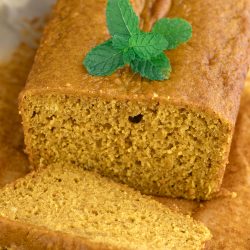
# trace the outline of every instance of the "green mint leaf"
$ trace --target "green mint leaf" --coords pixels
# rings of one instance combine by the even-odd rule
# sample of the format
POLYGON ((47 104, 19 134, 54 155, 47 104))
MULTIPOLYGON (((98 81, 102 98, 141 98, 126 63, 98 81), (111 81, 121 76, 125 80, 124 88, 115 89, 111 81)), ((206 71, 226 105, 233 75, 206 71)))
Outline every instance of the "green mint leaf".
POLYGON ((84 65, 89 73, 89 74, 99 76, 104 76, 111 75, 116 70, 124 65, 122 51, 115 49, 112 45, 112 41, 111 39, 101 44, 94 48, 88 53, 83 62, 84 65))
POLYGON ((143 77, 147 78, 151 80, 162 80, 169 79, 169 78, 171 71, 171 67, 170 62, 166 55, 163 53, 152 59, 150 60, 146 60, 139 58, 137 58, 131 62, 131 67, 134 72, 139 73, 143 77))
POLYGON ((139 26, 139 19, 135 12, 134 11, 129 1, 130 0, 108 0, 107 8, 106 13, 107 21, 107 25, 110 33, 113 38, 114 35, 125 36, 130 36, 139 32, 140 31, 139 26))
POLYGON ((165 48, 169 50, 177 48, 180 44, 188 41, 192 36, 192 27, 190 23, 183 19, 179 18, 163 18, 156 22, 155 24, 152 31, 157 34, 159 34, 164 35, 164 36, 168 42, 168 46, 165 48))
POLYGON ((155 57, 163 52, 166 48, 168 44, 167 39, 166 41, 165 37, 160 34, 150 33, 141 32, 137 34, 132 36, 131 37, 129 41, 129 46, 134 49, 135 53, 140 57, 144 59, 149 59, 153 57, 155 57))
POLYGON ((131 48, 127 48, 129 49, 124 50, 123 56, 123 60, 125 64, 130 64, 136 57, 136 55, 133 49, 131 48))
POLYGON ((180 18, 164 18, 157 21, 152 30, 152 32, 141 32, 139 26, 139 19, 132 7, 129 0, 108 0, 106 15, 108 28, 112 39, 105 42, 92 49, 87 55, 83 63, 90 75, 105 76, 110 75, 119 68, 123 67, 124 65, 129 64, 134 72, 142 74, 140 75, 151 80, 162 80, 170 78, 171 68, 170 61, 163 51, 173 49, 182 43, 187 42, 192 36, 192 26, 186 21, 180 18))
POLYGON ((114 35, 112 39, 112 43, 114 48, 122 50, 124 50, 124 49, 129 47, 129 38, 131 37, 127 36, 114 35))

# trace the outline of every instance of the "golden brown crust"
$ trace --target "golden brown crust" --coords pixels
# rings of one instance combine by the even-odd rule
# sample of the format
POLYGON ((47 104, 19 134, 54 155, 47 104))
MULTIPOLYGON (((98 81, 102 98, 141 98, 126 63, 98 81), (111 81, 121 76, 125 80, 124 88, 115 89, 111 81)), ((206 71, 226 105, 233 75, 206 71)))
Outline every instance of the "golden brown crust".
MULTIPOLYGON (((193 37, 191 41, 177 49, 168 53, 173 65, 173 72, 170 81, 158 82, 154 81, 150 82, 133 73, 127 68, 120 70, 108 77, 91 77, 82 66, 82 61, 87 52, 96 45, 109 37, 105 20, 105 10, 106 0, 97 1, 74 1, 60 0, 54 10, 52 20, 45 30, 43 39, 25 90, 21 96, 20 108, 25 117, 23 102, 31 96, 48 93, 63 94, 84 97, 95 97, 108 100, 113 99, 148 102, 168 103, 194 110, 202 111, 212 117, 220 118, 226 129, 227 141, 223 144, 225 148, 220 170, 216 171, 216 175, 213 179, 215 184, 210 194, 219 191, 228 157, 235 122, 239 106, 240 97, 249 61, 249 57, 250 19, 249 15, 250 9, 250 3, 246 0, 234 0, 225 2, 224 0, 209 0, 205 2, 200 0, 188 1, 177 0, 172 2, 172 7, 169 13, 169 17, 182 17, 188 20, 193 26, 193 37)), ((33 160, 34 153, 31 148, 29 129, 26 121, 24 118, 24 128, 26 136, 27 151, 34 166, 39 165, 39 159, 33 160)), ((137 10, 142 11, 145 3, 155 3, 160 5, 162 1, 131 1, 137 4, 137 10)), ((161 12, 156 12, 157 15, 163 16, 161 12)), ((151 18, 158 19, 151 13, 151 18)))
POLYGON ((209 244, 211 250, 230 249, 244 250, 249 249, 250 243, 249 233, 250 231, 250 170, 250 134, 249 130, 250 122, 250 87, 249 89, 250 77, 246 89, 243 94, 239 116, 237 122, 232 148, 229 159, 230 163, 226 170, 222 187, 229 191, 227 196, 222 197, 222 196, 205 203, 198 209, 194 215, 195 218, 203 222, 211 230, 213 237, 209 244))
POLYGON ((4 246, 17 245, 19 249, 38 250, 71 250, 69 249, 80 250, 116 250, 116 248, 106 246, 102 244, 94 244, 85 239, 71 235, 59 232, 55 232, 49 231, 44 228, 40 227, 35 227, 31 225, 9 220, 0 216, 0 232, 1 230, 0 239, 0 245, 4 246))
POLYGON ((173 71, 170 80, 163 82, 150 82, 135 75, 128 69, 123 69, 108 77, 93 77, 88 74, 81 64, 84 57, 89 50, 109 37, 105 22, 105 0, 95 1, 74 1, 60 0, 55 8, 52 20, 45 30, 44 37, 37 55, 35 64, 29 78, 28 84, 22 96, 51 91, 101 97, 108 99, 132 99, 150 101, 157 93, 159 102, 180 103, 184 105, 193 106, 216 114, 233 127, 238 112, 240 97, 249 62, 249 49, 250 27, 249 19, 250 3, 246 0, 237 0, 227 1, 221 0, 195 1, 181 0, 173 1, 169 17, 183 17, 193 24, 193 37, 191 41, 177 49, 168 53, 172 63, 173 71))

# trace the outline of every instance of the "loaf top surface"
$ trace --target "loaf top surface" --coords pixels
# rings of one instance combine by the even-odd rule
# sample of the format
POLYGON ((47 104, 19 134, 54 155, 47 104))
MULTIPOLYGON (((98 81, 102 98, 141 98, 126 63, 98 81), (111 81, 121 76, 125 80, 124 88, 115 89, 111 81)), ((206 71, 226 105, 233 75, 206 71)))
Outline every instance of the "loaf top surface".
MULTIPOLYGON (((46 28, 36 59, 23 95, 45 92, 66 93, 77 95, 99 96, 104 98, 167 102, 194 107, 214 113, 230 124, 234 125, 238 111, 241 93, 248 68, 249 58, 250 21, 250 0, 233 0, 229 1, 221 0, 174 0, 168 17, 180 17, 189 21, 193 27, 193 37, 189 42, 172 51, 167 52, 173 68, 170 80, 162 81, 149 81, 132 72, 128 67, 120 70, 110 76, 104 77, 90 76, 82 65, 82 61, 90 49, 109 38, 105 16, 106 0, 59 0, 54 9, 51 20, 46 28)), ((132 1, 138 12, 142 12, 145 1, 132 1)))

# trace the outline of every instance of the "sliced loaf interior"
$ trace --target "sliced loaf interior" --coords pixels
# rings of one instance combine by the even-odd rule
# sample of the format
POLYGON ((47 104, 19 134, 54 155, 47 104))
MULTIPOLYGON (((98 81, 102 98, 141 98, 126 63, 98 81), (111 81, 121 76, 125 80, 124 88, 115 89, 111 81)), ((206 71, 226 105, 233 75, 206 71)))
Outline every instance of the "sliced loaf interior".
POLYGON ((102 175, 126 184, 140 191, 145 194, 162 196, 181 197, 192 199, 210 199, 214 192, 219 190, 224 169, 220 161, 227 162, 228 146, 228 128, 220 121, 204 113, 171 105, 160 105, 156 102, 146 103, 131 101, 105 101, 100 98, 88 98, 79 96, 47 94, 40 95, 26 96, 22 104, 22 110, 27 151, 33 166, 46 165, 61 161, 83 167, 87 170, 94 170, 102 175))
MULTIPOLYGON (((56 164, 46 168, 40 169, 36 172, 30 174, 24 178, 19 180, 13 184, 8 185, 0 191, 0 225, 4 231, 4 221, 7 219, 13 222, 13 228, 18 223, 26 224, 30 231, 30 227, 39 228, 44 230, 43 236, 51 231, 51 240, 57 234, 63 233, 71 237, 79 237, 85 239, 94 244, 101 244, 109 249, 201 249, 211 237, 209 230, 199 222, 194 221, 191 217, 182 215, 172 211, 163 205, 152 199, 150 197, 144 196, 130 188, 113 182, 93 173, 83 170, 74 166, 56 164)), ((41 236, 33 236, 31 245, 35 246, 37 240, 41 247, 41 236)), ((0 235, 0 244, 7 244, 4 233, 0 235)), ((31 237, 29 231, 25 235, 28 240, 22 239, 23 244, 27 244, 31 237)), ((49 249, 58 249, 51 242, 49 249)), ((16 240, 15 245, 18 241, 18 234, 14 237, 16 240)), ((45 243, 48 247, 48 242, 45 243)))

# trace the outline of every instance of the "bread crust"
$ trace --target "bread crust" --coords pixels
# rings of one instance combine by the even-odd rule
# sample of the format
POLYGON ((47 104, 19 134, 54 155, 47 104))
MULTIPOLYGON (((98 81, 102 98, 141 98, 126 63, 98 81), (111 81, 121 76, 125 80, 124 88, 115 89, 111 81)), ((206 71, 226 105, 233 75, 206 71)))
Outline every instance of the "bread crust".
MULTIPOLYGON (((45 29, 42 41, 26 86, 20 98, 20 105, 22 109, 22 101, 26 95, 35 95, 42 92, 52 93, 55 91, 59 93, 89 96, 97 96, 104 99, 137 100, 148 102, 157 100, 160 102, 179 103, 211 112, 234 127, 239 108, 240 98, 249 64, 250 52, 249 46, 250 32, 250 3, 246 0, 237 0, 227 1, 221 0, 195 1, 181 0, 173 1, 171 10, 168 14, 169 17, 183 17, 193 25, 193 36, 191 40, 177 49, 167 53, 172 63, 173 71, 170 80, 164 81, 149 81, 133 74, 127 67, 107 77, 93 77, 82 67, 81 62, 90 49, 109 38, 106 26, 105 11, 106 0, 95 1, 73 0, 69 5, 67 0, 59 0, 54 9, 51 21, 45 29)), ((142 11, 145 1, 134 1, 138 11, 142 11)))
POLYGON ((27 250, 67 250, 71 249, 78 250, 93 250, 97 249, 102 250, 117 250, 119 249, 107 246, 100 244, 94 244, 83 238, 59 232, 53 232, 41 227, 35 227, 31 225, 10 220, 0 216, 0 246, 18 246, 18 249, 27 250))
MULTIPOLYGON (((90 240, 81 236, 77 236, 73 234, 50 230, 43 226, 38 226, 34 224, 27 223, 7 218, 4 212, 0 213, 0 246, 11 247, 16 247, 21 250, 89 250, 125 250, 125 248, 107 245, 104 243, 98 243, 90 240)), ((41 167, 36 171, 31 172, 25 176, 26 180, 35 178, 49 167, 41 167)), ((18 188, 18 184, 26 181, 23 179, 18 179, 8 185, 4 188, 18 188)), ((201 249, 206 249, 208 242, 211 240, 212 236, 209 231, 209 233, 201 244, 201 249)), ((134 192, 131 188, 127 187, 124 184, 123 189, 127 192, 134 192)), ((96 178, 100 178, 100 176, 96 174, 96 178)), ((120 184, 113 183, 117 186, 117 188, 120 184)))
MULTIPOLYGON (((0 246, 15 247, 19 247, 16 249, 23 250, 73 250, 124 250, 126 249, 112 247, 90 242, 86 239, 64 233, 50 231, 44 228, 40 227, 35 227, 31 225, 9 220, 3 217, 0 217, 0 228, 1 232, 0 237, 0 246)), ((201 249, 209 249, 209 241, 205 241, 201 249)))
MULTIPOLYGON (((220 119, 227 128, 227 137, 226 148, 220 169, 215 177, 216 187, 212 191, 213 195, 220 189, 226 166, 236 119, 239 107, 241 94, 249 65, 250 53, 250 2, 246 0, 209 0, 205 1, 197 0, 176 0, 172 2, 172 6, 168 16, 184 18, 193 25, 193 37, 189 42, 172 51, 167 52, 173 67, 173 71, 170 80, 164 81, 150 81, 143 79, 138 75, 133 74, 129 68, 122 69, 110 76, 104 77, 95 77, 88 74, 81 64, 83 59, 90 49, 109 38, 105 18, 105 10, 106 0, 95 1, 75 0, 69 2, 65 0, 59 0, 53 12, 51 21, 45 29, 44 35, 25 89, 20 96, 20 110, 23 116, 25 139, 30 161, 35 168, 36 166, 30 143, 29 127, 25 118, 25 111, 24 104, 29 97, 47 94, 74 96, 82 98, 89 97, 97 97, 103 100, 136 101, 147 103, 157 102, 161 105, 170 104, 203 112, 216 119, 220 119)), ((142 12, 145 1, 136 1, 138 13, 142 12)))

